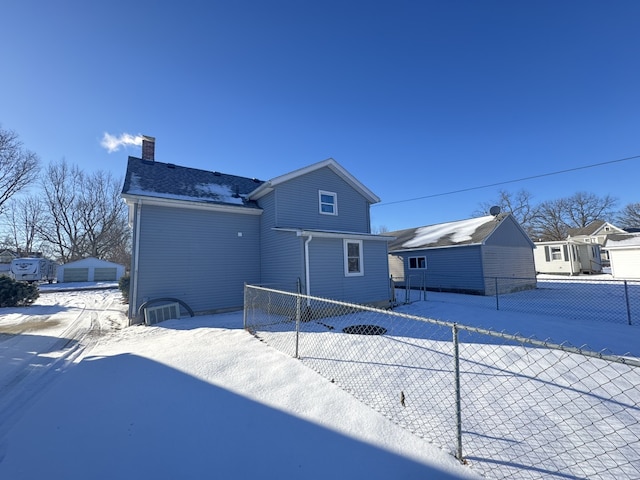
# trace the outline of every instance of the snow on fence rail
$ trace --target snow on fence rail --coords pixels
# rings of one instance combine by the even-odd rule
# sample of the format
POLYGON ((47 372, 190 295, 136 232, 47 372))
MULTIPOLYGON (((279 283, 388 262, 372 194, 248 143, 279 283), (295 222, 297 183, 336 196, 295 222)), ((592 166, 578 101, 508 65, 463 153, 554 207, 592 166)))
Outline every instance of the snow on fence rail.
MULTIPOLYGON (((571 277, 552 279, 542 279, 503 277, 484 277, 474 282, 486 287, 486 291, 491 294, 480 294, 471 287, 467 277, 421 273, 408 275, 404 277, 391 277, 392 291, 400 290, 407 293, 400 295, 403 302, 408 303, 418 300, 430 300, 430 292, 456 292, 446 299, 439 295, 438 301, 449 301, 455 303, 462 298, 459 293, 473 294, 473 305, 504 311, 550 315, 579 320, 590 320, 620 324, 640 325, 640 281, 607 279, 599 281, 596 274, 587 280, 577 280, 571 277), (513 291, 512 286, 526 283, 536 285, 536 288, 513 291)), ((469 298, 464 299, 469 304, 469 298)))
POLYGON ((244 328, 274 347, 296 358, 396 423, 450 452, 480 474, 496 478, 598 478, 625 479, 640 478, 640 359, 608 355, 463 325, 262 287, 246 285, 245 291, 244 328))

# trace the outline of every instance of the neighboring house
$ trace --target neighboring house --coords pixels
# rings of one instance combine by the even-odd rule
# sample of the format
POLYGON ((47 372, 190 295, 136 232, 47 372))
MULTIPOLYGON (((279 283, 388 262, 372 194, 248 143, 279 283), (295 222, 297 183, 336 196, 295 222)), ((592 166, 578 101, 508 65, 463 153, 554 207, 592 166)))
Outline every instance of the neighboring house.
POLYGON ((428 289, 486 295, 493 295, 497 292, 503 293, 536 288, 536 279, 533 255, 534 244, 523 229, 511 214, 500 214, 496 216, 488 216, 397 231, 388 233, 396 238, 389 245, 389 262, 391 275, 398 281, 412 288, 418 288, 424 286, 428 289))
POLYGON ((561 241, 535 242, 536 247, 534 253, 535 266, 537 273, 571 275, 578 275, 582 273, 593 274, 602 273, 602 265, 600 244, 592 243, 594 244, 578 242, 573 240, 563 240, 561 241))
POLYGON ((57 283, 82 282, 103 282, 118 281, 125 273, 125 266, 93 257, 86 258, 58 266, 57 271, 57 283))
POLYGON ((388 237, 371 234, 369 207, 380 199, 331 158, 267 181, 184 167, 155 161, 153 139, 145 136, 142 158, 129 157, 122 196, 128 204, 133 235, 129 317, 138 318, 140 304, 159 298, 178 298, 200 313, 240 309, 244 302, 244 283, 258 284, 291 291, 300 288, 303 293, 351 302, 388 306, 390 299, 387 253, 388 237))
POLYGON ((611 273, 614 278, 625 279, 640 279, 640 234, 612 234, 606 239, 605 247, 609 252, 611 264, 611 273))
MULTIPOLYGON (((578 243, 597 244, 603 247, 609 234, 622 234, 627 233, 626 231, 613 225, 611 223, 599 220, 595 220, 586 226, 582 228, 569 229, 567 240, 573 241, 578 243)), ((601 248, 601 254, 602 262, 605 266, 609 264, 609 257, 606 249, 601 248)))

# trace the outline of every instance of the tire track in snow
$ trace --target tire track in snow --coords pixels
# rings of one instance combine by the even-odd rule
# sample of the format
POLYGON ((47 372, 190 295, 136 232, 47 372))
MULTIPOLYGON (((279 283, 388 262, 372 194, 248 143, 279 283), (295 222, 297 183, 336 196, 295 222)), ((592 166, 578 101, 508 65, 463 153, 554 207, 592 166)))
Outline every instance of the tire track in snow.
MULTIPOLYGON (((72 295, 59 295, 60 306, 70 309, 79 309, 70 320, 65 320, 70 324, 42 351, 33 351, 34 346, 43 347, 42 337, 36 337, 29 335, 16 335, 3 341, 5 348, 9 341, 13 349, 30 356, 23 359, 11 359, 21 364, 0 384, 0 452, 2 449, 1 440, 6 433, 29 407, 61 374, 83 358, 86 353, 96 346, 104 335, 121 328, 125 325, 124 311, 112 308, 119 300, 117 294, 92 291, 76 292, 72 295), (111 315, 116 310, 116 321, 111 315)), ((26 328, 20 333, 24 333, 30 329, 26 328)))

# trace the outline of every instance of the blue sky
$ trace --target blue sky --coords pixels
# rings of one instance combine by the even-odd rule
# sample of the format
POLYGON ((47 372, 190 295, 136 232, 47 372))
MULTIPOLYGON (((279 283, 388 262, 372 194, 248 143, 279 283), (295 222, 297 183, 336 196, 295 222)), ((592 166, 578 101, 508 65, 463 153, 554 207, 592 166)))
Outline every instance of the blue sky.
POLYGON ((101 144, 105 134, 156 136, 156 160, 267 180, 331 156, 381 198, 381 204, 372 207, 372 225, 392 230, 470 217, 479 204, 497 198, 498 189, 531 191, 535 201, 555 199, 582 191, 618 197, 620 207, 639 200, 640 158, 572 172, 448 195, 440 194, 640 155, 640 2, 634 1, 322 1, 112 1, 108 2, 4 0, 0 33, 0 124, 17 132, 26 147, 38 153, 44 163, 64 159, 86 170, 107 170, 123 178, 128 155, 140 156, 140 147, 130 146, 110 152, 101 144))

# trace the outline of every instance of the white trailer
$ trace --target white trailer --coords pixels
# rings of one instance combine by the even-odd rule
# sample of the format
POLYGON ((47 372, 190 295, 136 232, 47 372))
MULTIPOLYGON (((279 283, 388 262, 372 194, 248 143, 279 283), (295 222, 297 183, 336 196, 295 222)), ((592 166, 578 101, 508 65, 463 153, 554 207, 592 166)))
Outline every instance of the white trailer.
POLYGON ((16 281, 25 281, 31 283, 45 281, 51 284, 56 277, 57 264, 50 260, 43 258, 20 258, 12 260, 10 269, 13 276, 16 281))

